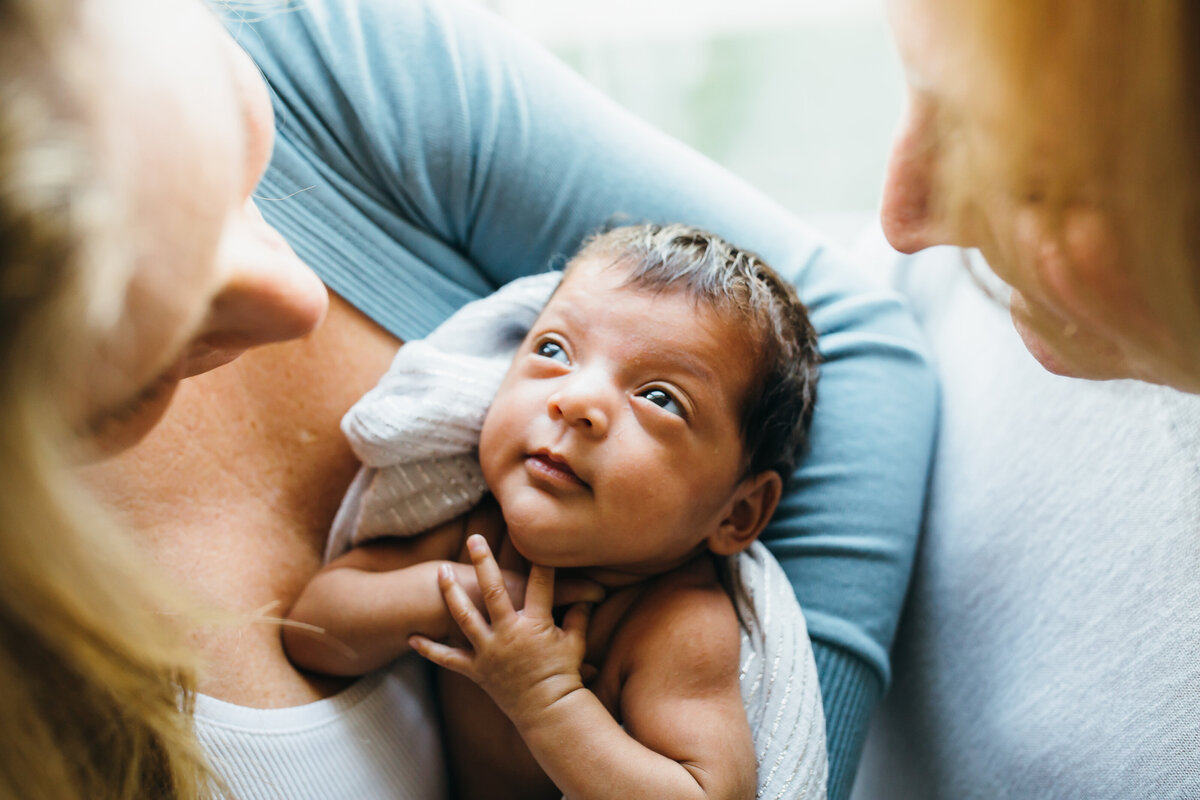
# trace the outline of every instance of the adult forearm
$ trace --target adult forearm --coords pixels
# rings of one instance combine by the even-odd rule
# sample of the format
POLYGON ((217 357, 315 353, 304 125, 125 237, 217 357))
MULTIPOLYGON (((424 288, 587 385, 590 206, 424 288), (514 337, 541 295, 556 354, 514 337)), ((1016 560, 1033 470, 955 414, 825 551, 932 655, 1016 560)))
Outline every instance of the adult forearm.
POLYGON ((814 640, 813 647, 825 715, 828 771, 827 796, 829 800, 845 800, 850 796, 867 733, 872 712, 883 694, 883 686, 873 669, 867 663, 841 648, 814 640))

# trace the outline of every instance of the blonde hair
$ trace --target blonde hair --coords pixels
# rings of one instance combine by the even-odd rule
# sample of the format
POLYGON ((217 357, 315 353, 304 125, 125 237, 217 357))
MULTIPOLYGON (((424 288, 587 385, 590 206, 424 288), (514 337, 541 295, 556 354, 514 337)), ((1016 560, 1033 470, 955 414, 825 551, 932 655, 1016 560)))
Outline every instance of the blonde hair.
POLYGON ((934 196, 938 212, 979 237, 981 228, 1001 258, 1015 261, 1021 257, 1009 232, 989 229, 986 191, 1002 192, 1013 198, 1036 198, 1052 232, 1062 235, 1064 215, 1080 202, 1101 211, 1127 271, 1123 277, 1169 333, 1169 340, 1147 338, 1132 342, 1136 356, 1180 376, 1188 372, 1193 385, 1200 378, 1200 298, 1200 61, 1193 50, 1200 39, 1200 8, 1191 0, 927 0, 953 50, 946 73, 958 82, 942 115, 941 164, 934 196))
POLYGON ((80 65, 71 63, 70 47, 80 3, 69 0, 0 0, 0 365, 0 582, 0 798, 197 798, 215 791, 188 715, 194 660, 165 611, 172 608, 167 592, 149 577, 125 532, 106 518, 74 480, 68 464, 81 402, 77 377, 102 326, 114 324, 114 298, 122 295, 130 271, 116 249, 103 245, 109 229, 95 201, 103 193, 89 166, 89 143, 78 93, 80 65))

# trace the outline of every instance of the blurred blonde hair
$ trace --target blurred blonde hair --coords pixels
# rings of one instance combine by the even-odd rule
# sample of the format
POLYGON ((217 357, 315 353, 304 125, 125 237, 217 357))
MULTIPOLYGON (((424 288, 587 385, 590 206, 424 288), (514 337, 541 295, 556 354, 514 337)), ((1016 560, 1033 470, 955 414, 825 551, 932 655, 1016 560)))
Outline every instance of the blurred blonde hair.
POLYGON ((78 0, 0 0, 0 647, 0 796, 18 798, 197 798, 216 791, 191 727, 189 712, 194 662, 167 610, 173 608, 169 597, 144 567, 127 535, 98 509, 73 478, 68 464, 82 404, 77 377, 92 345, 115 320, 130 275, 105 216, 103 190, 92 174, 81 91, 86 64, 72 63, 78 0))
POLYGON ((1140 341, 1139 358, 1172 363, 1170 370, 1190 372, 1193 384, 1200 376, 1194 353, 1200 353, 1200 88, 1200 7, 1190 0, 927 0, 955 49, 947 73, 952 76, 954 103, 946 104, 937 123, 944 133, 934 211, 989 240, 1002 259, 1020 259, 1011 232, 991 229, 987 211, 992 190, 1019 201, 1037 199, 1051 232, 1061 235, 1064 216, 1081 203, 1102 212, 1130 285, 1167 329, 1171 340, 1140 341))

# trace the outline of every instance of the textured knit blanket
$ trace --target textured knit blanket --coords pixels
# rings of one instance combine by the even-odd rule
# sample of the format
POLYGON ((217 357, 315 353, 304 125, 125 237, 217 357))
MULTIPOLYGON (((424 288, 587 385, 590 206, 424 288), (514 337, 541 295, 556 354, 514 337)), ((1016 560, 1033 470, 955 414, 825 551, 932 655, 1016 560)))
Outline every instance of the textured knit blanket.
MULTIPOLYGON (((466 305, 425 339, 405 343, 381 382, 354 405, 342 421, 343 431, 363 464, 336 517, 327 548, 327 559, 373 537, 418 534, 473 509, 487 491, 476 454, 483 419, 517 348, 562 276, 556 272, 518 279, 487 298, 466 305)), ((741 623, 741 692, 753 735, 758 765, 758 799, 825 798, 827 770, 824 721, 816 670, 804 618, 785 573, 766 548, 756 541, 746 552, 726 560, 727 584, 741 623)))

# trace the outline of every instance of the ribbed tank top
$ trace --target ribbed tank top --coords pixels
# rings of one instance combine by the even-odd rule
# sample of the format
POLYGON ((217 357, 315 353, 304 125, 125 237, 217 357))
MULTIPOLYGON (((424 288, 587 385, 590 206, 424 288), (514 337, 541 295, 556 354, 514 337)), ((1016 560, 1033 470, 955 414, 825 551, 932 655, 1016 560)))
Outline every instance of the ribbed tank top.
POLYGON ((258 709, 235 705, 203 695, 196 697, 196 731, 215 769, 238 800, 362 800, 366 798, 404 798, 408 800, 444 800, 447 790, 438 723, 426 665, 408 656, 387 669, 368 675, 337 695, 302 706, 273 709, 258 709))

